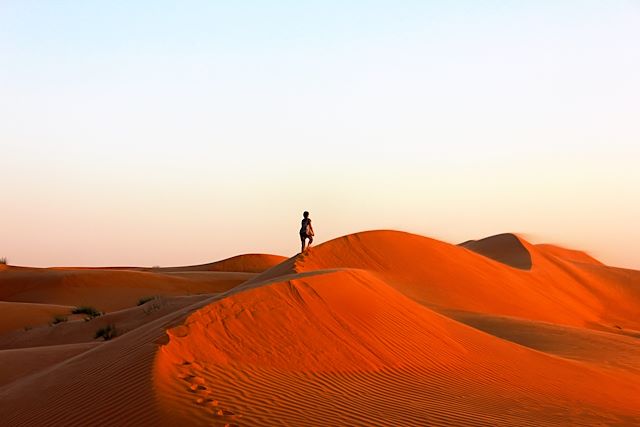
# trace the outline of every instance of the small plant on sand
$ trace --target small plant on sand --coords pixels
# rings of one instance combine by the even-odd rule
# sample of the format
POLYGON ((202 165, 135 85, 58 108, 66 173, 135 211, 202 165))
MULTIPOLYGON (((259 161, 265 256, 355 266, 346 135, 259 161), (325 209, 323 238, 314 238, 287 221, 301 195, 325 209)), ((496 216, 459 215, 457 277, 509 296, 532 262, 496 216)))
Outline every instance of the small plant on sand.
POLYGON ((92 319, 101 315, 101 313, 93 307, 87 306, 77 306, 72 310, 72 314, 86 314, 87 316, 84 321, 88 321, 92 319))
POLYGON ((102 327, 96 331, 94 339, 100 338, 102 338, 106 341, 116 337, 118 334, 118 332, 114 324, 109 324, 103 327, 102 327))
POLYGON ((53 319, 52 324, 53 325, 64 322, 67 322, 68 320, 67 316, 60 315, 56 315, 53 319))
POLYGON ((140 298, 137 304, 139 306, 146 304, 146 303, 155 299, 159 297, 156 296, 148 296, 140 298))
POLYGON ((149 314, 161 309, 165 304, 165 300, 162 298, 158 296, 152 298, 144 304, 143 310, 146 315, 150 315, 149 314))
POLYGON ((6 257, 0 257, 0 265, 7 265, 7 261, 8 262, 6 257))

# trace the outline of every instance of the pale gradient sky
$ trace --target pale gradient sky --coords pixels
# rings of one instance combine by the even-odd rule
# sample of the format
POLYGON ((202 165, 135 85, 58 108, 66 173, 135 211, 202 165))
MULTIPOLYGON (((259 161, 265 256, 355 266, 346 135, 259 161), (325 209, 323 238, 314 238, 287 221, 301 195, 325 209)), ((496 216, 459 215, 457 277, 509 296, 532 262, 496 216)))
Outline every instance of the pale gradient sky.
POLYGON ((226 1, 56 1, 0 0, 0 181, 3 185, 0 210, 0 254, 16 265, 174 265, 203 263, 250 251, 291 255, 299 248, 298 233, 301 210, 310 209, 319 241, 366 229, 401 229, 455 243, 507 231, 525 233, 535 242, 553 242, 587 251, 609 264, 640 269, 640 4, 636 1, 226 1))

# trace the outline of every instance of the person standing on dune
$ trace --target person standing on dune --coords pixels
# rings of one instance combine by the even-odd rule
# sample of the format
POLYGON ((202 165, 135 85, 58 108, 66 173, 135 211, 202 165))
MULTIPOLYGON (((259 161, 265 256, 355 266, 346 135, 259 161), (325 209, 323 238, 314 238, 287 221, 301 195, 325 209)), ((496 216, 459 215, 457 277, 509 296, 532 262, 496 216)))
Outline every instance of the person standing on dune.
POLYGON ((305 250, 306 239, 308 239, 308 245, 306 245, 307 250, 311 245, 313 241, 314 232, 311 224, 311 220, 309 217, 309 212, 305 211, 303 214, 303 218, 301 224, 300 234, 301 244, 301 252, 302 254, 305 250))

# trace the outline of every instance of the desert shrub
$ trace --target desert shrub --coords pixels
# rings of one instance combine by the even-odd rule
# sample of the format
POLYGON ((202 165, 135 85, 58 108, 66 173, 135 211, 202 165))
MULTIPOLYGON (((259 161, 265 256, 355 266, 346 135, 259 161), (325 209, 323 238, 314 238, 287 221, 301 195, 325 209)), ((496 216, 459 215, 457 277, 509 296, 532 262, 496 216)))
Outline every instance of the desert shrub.
POLYGON ((116 337, 118 334, 118 332, 114 324, 109 324, 105 326, 98 329, 95 334, 94 338, 96 339, 98 338, 102 338, 106 341, 116 337))
POLYGON ((155 269, 160 269, 161 267, 159 265, 155 265, 151 267, 152 269, 157 270, 155 269))
POLYGON ((0 265, 7 265, 7 261, 8 262, 6 257, 0 257, 0 265))
POLYGON ((53 325, 64 322, 67 322, 68 319, 67 316, 59 315, 55 315, 52 322, 53 325))
POLYGON ((140 298, 137 304, 139 306, 146 304, 146 303, 155 299, 159 297, 156 296, 148 296, 140 298))
POLYGON ((164 298, 157 296, 155 297, 154 297, 145 304, 144 305, 143 310, 146 315, 147 315, 161 309, 165 304, 165 302, 164 298))
POLYGON ((79 307, 75 307, 72 311, 72 314, 85 314, 88 316, 84 319, 86 320, 90 320, 101 315, 101 313, 93 307, 87 306, 77 306, 79 307))

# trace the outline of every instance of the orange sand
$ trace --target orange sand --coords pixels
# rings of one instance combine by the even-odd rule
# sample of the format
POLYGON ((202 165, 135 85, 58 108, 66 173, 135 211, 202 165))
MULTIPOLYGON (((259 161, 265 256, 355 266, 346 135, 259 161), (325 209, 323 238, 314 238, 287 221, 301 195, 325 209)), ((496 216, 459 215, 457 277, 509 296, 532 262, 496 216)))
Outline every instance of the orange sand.
MULTIPOLYGON (((0 301, 74 305, 86 300, 110 309, 107 315, 86 322, 80 319, 53 326, 43 324, 26 331, 8 326, 0 336, 0 417, 5 425, 283 425, 306 426, 365 425, 419 426, 432 425, 640 425, 640 272, 605 266, 585 254, 549 245, 532 245, 515 235, 501 235, 456 246, 408 233, 377 231, 349 235, 312 248, 308 253, 288 259, 254 255, 201 266, 165 269, 36 270, 7 268, 0 272, 0 301), (92 339, 96 327, 114 323, 124 334, 107 342, 92 339), (143 293, 166 296, 139 307, 135 304, 143 293)), ((28 303, 22 317, 36 316, 28 303)))

